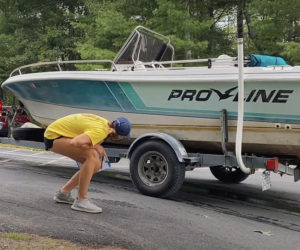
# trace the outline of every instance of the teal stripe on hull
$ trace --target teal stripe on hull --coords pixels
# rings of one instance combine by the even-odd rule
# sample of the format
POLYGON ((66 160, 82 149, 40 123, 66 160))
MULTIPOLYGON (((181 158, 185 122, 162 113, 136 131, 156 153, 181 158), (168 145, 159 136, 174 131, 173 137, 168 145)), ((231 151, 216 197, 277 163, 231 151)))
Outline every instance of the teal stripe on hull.
POLYGON ((109 111, 114 111, 121 112, 122 108, 105 82, 78 80, 41 80, 37 81, 23 82, 9 84, 9 88, 17 97, 21 97, 24 99, 46 103, 85 109, 99 109, 109 111))
POLYGON ((116 100, 122 108, 123 111, 128 112, 135 112, 136 110, 131 102, 127 97, 122 89, 117 82, 106 82, 106 83, 116 100))
MULTIPOLYGON (((13 92, 17 97, 33 101, 83 109, 98 110, 118 112, 173 116, 193 117, 215 119, 219 119, 220 115, 220 110, 224 108, 228 110, 228 118, 232 120, 237 120, 237 103, 232 103, 227 107, 225 102, 224 106, 213 106, 211 110, 203 109, 200 102, 192 105, 192 102, 177 102, 173 104, 168 101, 168 94, 172 89, 182 85, 184 90, 195 86, 185 86, 185 84, 174 86, 170 84, 158 85, 151 83, 135 83, 98 81, 84 80, 41 80, 37 81, 28 81, 12 83, 4 87, 13 92), (167 107, 163 102, 167 103, 167 107)), ((269 112, 264 112, 264 110, 257 109, 261 113, 252 111, 245 112, 244 119, 250 121, 273 122, 291 123, 300 124, 300 116, 299 112, 292 112, 287 104, 286 112, 278 114, 269 112)), ((212 103, 220 102, 214 93, 212 103)), ((224 87, 225 89, 232 88, 233 84, 224 87)), ((263 104, 269 107, 272 104, 263 104)), ((208 86, 207 89, 212 89, 208 86)))

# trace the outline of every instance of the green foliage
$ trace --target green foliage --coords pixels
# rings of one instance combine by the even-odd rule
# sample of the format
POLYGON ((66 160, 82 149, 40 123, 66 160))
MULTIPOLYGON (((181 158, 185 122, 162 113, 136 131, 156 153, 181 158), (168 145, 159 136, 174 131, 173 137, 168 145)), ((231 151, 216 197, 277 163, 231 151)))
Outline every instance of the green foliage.
POLYGON ((157 31, 170 37, 176 49, 176 59, 184 59, 189 50, 193 57, 202 57, 204 56, 208 46, 208 42, 206 34, 210 26, 213 22, 213 20, 205 20, 204 22, 200 22, 197 18, 189 14, 186 4, 182 1, 171 1, 157 0, 158 8, 153 11, 153 17, 146 22, 147 26, 148 26, 157 31))
POLYGON ((281 43, 283 49, 281 53, 281 57, 282 56, 288 60, 290 64, 295 65, 299 65, 300 63, 300 43, 294 42, 291 42, 287 43, 281 43))
MULTIPOLYGON (((216 1, 200 0, 62 0, 50 0, 46 1, 34 0, 0 0, 0 82, 4 81, 13 69, 22 65, 40 61, 88 59, 113 59, 135 26, 143 25, 170 37, 176 52, 176 59, 215 57, 222 54, 236 55, 236 23, 228 20, 236 19, 236 0, 220 0, 216 1)), ((292 64, 299 64, 300 16, 300 0, 246 0, 245 19, 245 54, 259 53, 283 56, 292 64)), ((101 66, 87 65, 89 66, 76 65, 82 69, 90 69, 107 67, 108 65, 101 66)))
MULTIPOLYGON (((76 44, 76 49, 82 59, 113 59, 117 52, 133 29, 138 23, 135 19, 126 17, 120 10, 122 10, 122 3, 125 1, 113 1, 109 2, 105 1, 87 1, 86 5, 89 14, 80 18, 80 22, 73 23, 74 28, 85 35, 76 44)), ((85 65, 79 67, 86 69, 85 65)))
POLYGON ((10 93, 3 93, 3 105, 7 105, 9 106, 17 104, 18 102, 14 96, 10 93))
POLYGON ((79 58, 74 41, 76 41, 71 23, 78 13, 79 8, 83 4, 79 1, 62 1, 50 0, 45 2, 41 2, 37 0, 16 0, 12 1, 0 1, 0 37, 2 42, 0 46, 0 67, 3 71, 0 76, 3 81, 7 76, 9 71, 16 67, 21 65, 35 62, 39 60, 56 60, 60 57, 70 59, 79 58))
POLYGON ((250 13, 250 17, 252 22, 254 36, 251 38, 253 47, 251 48, 253 52, 255 51, 261 53, 275 55, 288 55, 288 59, 295 63, 298 59, 296 59, 287 52, 292 47, 298 47, 294 43, 299 43, 300 37, 300 26, 299 22, 300 18, 300 1, 298 0, 257 0, 252 0, 247 7, 250 13), (291 43, 291 45, 287 44, 291 43))
POLYGON ((56 60, 60 58, 64 60, 80 58, 75 43, 79 38, 73 29, 72 22, 79 16, 83 14, 85 10, 82 0, 66 0, 62 1, 56 0, 41 1, 37 0, 9 0, 11 1, 0 0, 0 83, 5 80, 13 69, 23 65, 40 61, 47 61, 56 60))

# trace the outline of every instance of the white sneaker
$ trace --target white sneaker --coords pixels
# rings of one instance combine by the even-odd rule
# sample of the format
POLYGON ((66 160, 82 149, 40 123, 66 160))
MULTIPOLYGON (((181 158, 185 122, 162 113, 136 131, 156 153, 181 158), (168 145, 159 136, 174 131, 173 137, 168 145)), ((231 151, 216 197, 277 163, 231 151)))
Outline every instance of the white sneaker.
POLYGON ((70 192, 66 194, 63 193, 59 190, 53 198, 57 203, 73 204, 75 200, 71 195, 71 192, 70 192))
POLYGON ((89 213, 100 213, 102 212, 102 208, 99 207, 94 204, 87 199, 79 200, 76 199, 71 207, 74 210, 81 211, 89 213))

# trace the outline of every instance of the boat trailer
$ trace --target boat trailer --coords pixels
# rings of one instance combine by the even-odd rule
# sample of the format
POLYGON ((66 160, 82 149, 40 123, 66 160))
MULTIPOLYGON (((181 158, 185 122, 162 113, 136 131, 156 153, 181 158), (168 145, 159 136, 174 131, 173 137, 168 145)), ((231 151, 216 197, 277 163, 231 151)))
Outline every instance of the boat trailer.
MULTIPOLYGON (((183 183, 186 171, 190 171, 196 168, 209 167, 213 175, 222 182, 229 183, 238 183, 242 181, 259 169, 263 170, 263 176, 267 181, 267 186, 263 190, 270 188, 270 171, 282 175, 289 175, 294 176, 294 182, 300 180, 300 170, 299 165, 283 164, 279 157, 269 157, 250 155, 242 155, 242 159, 249 173, 245 173, 240 169, 236 155, 232 152, 228 151, 226 145, 228 141, 227 115, 226 110, 221 110, 220 114, 221 144, 223 153, 219 154, 195 153, 188 153, 182 143, 172 136, 166 133, 146 133, 137 138, 131 143, 129 147, 121 147, 102 144, 104 147, 111 163, 116 163, 122 158, 128 158, 130 161, 130 172, 133 183, 141 193, 152 196, 167 197, 172 195, 178 191, 183 183)), ((23 146, 34 148, 44 149, 43 137, 39 141, 25 140, 17 140, 13 138, 14 134, 18 129, 12 128, 12 133, 10 138, 6 137, 0 138, 0 142, 4 144, 23 146)), ((27 129, 23 129, 25 133, 27 129)))

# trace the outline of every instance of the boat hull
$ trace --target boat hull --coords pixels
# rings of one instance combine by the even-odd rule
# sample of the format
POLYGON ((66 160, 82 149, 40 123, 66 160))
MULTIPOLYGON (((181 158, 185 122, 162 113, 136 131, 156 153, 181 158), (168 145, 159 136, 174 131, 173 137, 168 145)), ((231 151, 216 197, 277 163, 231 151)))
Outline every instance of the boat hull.
MULTIPOLYGON (((220 110, 227 110, 229 135, 228 150, 234 150, 237 114, 237 74, 236 69, 215 71, 212 73, 206 69, 203 73, 198 70, 182 71, 162 71, 153 76, 153 72, 123 72, 116 74, 112 72, 104 73, 74 73, 56 72, 32 74, 21 76, 11 77, 3 84, 3 88, 12 92, 25 106, 35 120, 45 126, 57 119, 69 114, 81 112, 97 114, 111 120, 119 116, 126 116, 133 124, 132 137, 135 138, 147 132, 165 132, 172 135, 183 142, 189 151, 221 153, 221 133, 220 110)), ((300 157, 300 111, 298 107, 300 89, 299 68, 294 67, 288 72, 266 71, 260 70, 256 72, 246 71, 245 82, 245 103, 243 145, 243 151, 249 153, 275 155, 288 155, 300 157)))
MULTIPOLYGON (((112 120, 119 116, 125 116, 133 122, 132 139, 136 138, 141 135, 150 132, 164 132, 170 134, 176 138, 180 139, 189 152, 216 153, 222 153, 221 140, 222 136, 221 131, 221 121, 217 119, 198 118, 175 116, 155 115, 150 115, 131 113, 115 112, 96 110, 80 109, 36 102, 23 99, 21 100, 30 111, 33 119, 44 125, 48 125, 55 120, 66 115, 74 113, 93 113, 107 118, 112 120)), ((300 126, 296 124, 291 125, 287 128, 284 123, 249 122, 246 121, 244 125, 243 144, 243 151, 249 153, 268 155, 273 155, 276 151, 276 155, 295 156, 300 158, 300 126)), ((230 151, 234 151, 236 127, 236 120, 229 120, 228 123, 229 140, 226 147, 230 151)), ((121 143, 127 145, 131 143, 127 140, 121 143)))

